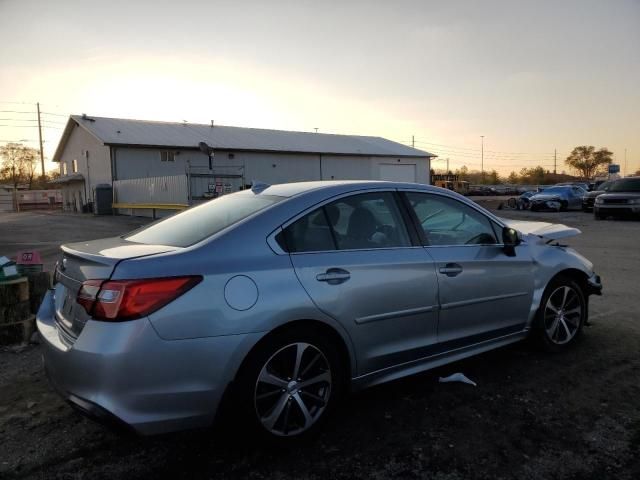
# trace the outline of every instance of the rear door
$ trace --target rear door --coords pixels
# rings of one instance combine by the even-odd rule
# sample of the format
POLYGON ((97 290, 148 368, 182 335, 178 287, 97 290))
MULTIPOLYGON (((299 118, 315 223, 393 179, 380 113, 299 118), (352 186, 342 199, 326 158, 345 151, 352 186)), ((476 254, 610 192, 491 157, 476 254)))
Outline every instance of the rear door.
POLYGON ((457 200, 439 194, 419 192, 405 192, 407 203, 420 227, 426 252, 434 259, 439 286, 439 298, 440 310, 438 332, 438 341, 443 344, 439 348, 454 348, 523 330, 530 312, 533 292, 533 262, 526 245, 516 246, 516 256, 510 257, 505 254, 501 243, 498 239, 501 233, 497 224, 481 212, 457 200))
POLYGON ((358 360, 358 373, 363 374, 423 357, 437 339, 437 282, 433 264, 417 242, 417 235, 413 231, 413 241, 398 203, 396 193, 389 191, 375 191, 344 196, 312 211, 285 227, 285 238, 297 276, 318 308, 344 325, 354 343, 358 360))

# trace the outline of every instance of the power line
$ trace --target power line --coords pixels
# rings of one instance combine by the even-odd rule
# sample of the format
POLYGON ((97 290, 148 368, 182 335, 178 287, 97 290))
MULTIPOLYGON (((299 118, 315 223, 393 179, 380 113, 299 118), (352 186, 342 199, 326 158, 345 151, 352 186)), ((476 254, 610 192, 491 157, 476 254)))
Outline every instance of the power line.
MULTIPOLYGON (((24 125, 4 124, 0 124, 0 127, 22 128, 38 128, 38 125, 24 125)), ((65 130, 61 126, 45 125, 47 129, 48 128, 50 129, 65 130)))
POLYGON ((62 114, 49 112, 41 112, 41 114, 48 115, 58 116, 67 118, 70 115, 66 114, 62 114))
POLYGON ((27 111, 9 110, 0 110, 0 113, 8 113, 27 114, 31 114, 36 115, 36 112, 27 111))
POLYGON ((28 104, 35 105, 34 103, 26 102, 7 101, 0 101, 0 103, 5 104, 17 104, 24 105, 28 104))
MULTIPOLYGON (((38 122, 38 120, 37 119, 17 118, 0 118, 0 121, 6 121, 27 122, 38 122)), ((42 120, 50 124, 57 125, 66 125, 66 122, 61 122, 54 120, 44 119, 42 120)))
MULTIPOLYGON (((481 150, 477 150, 467 151, 454 147, 450 148, 438 148, 440 147, 433 148, 429 147, 429 150, 434 151, 432 152, 444 151, 461 155, 468 155, 481 157, 482 153, 481 150)), ((513 154, 505 153, 495 153, 495 151, 491 151, 485 150, 484 156, 488 158, 504 158, 508 159, 510 158, 523 159, 527 157, 523 157, 524 153, 520 153, 519 156, 513 154)), ((550 159, 553 158, 553 153, 549 154, 541 154, 532 153, 528 154, 525 154, 529 157, 534 158, 546 158, 550 159)))
MULTIPOLYGON (((469 153, 476 152, 480 154, 482 153, 482 149, 449 145, 435 143, 424 140, 419 139, 415 139, 415 143, 423 144, 428 145, 432 145, 438 147, 443 147, 447 150, 457 150, 467 152, 469 153)), ((489 153, 496 154, 496 156, 528 155, 529 156, 553 156, 553 152, 516 152, 493 150, 484 150, 484 154, 489 153)))
POLYGON ((16 139, 12 140, 4 139, 0 139, 0 142, 16 143, 25 142, 38 142, 38 140, 36 139, 22 139, 18 140, 16 139))

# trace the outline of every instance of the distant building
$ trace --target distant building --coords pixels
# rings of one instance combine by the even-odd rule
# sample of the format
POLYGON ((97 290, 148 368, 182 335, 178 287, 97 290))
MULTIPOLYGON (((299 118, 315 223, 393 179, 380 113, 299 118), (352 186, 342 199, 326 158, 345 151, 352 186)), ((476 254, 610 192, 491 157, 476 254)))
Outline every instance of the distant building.
POLYGON ((189 199, 205 198, 240 189, 255 180, 271 184, 300 181, 340 179, 375 179, 429 183, 430 159, 436 156, 380 137, 340 135, 180 123, 134 120, 73 115, 69 119, 53 159, 59 163, 61 176, 56 182, 62 184, 64 207, 69 210, 81 210, 83 206, 94 199, 96 184, 111 184, 123 180, 186 175, 189 179, 189 199), (202 142, 212 149, 213 155, 210 159, 202 142))

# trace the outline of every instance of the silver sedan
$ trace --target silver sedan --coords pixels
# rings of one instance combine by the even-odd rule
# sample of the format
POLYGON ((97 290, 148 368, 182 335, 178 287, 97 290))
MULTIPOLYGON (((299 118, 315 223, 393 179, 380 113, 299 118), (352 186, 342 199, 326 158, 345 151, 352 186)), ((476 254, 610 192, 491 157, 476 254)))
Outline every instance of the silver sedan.
POLYGON ((581 232, 565 226, 534 222, 509 223, 452 191, 423 185, 364 181, 264 185, 216 199, 121 237, 66 245, 56 268, 56 288, 46 296, 36 319, 44 341, 45 368, 54 386, 76 408, 97 419, 127 426, 144 435, 210 425, 223 405, 230 405, 243 424, 270 438, 290 439, 315 432, 343 394, 449 363, 533 336, 548 350, 560 350, 574 343, 587 319, 589 294, 600 293, 601 284, 589 261, 571 249, 552 242, 581 232))

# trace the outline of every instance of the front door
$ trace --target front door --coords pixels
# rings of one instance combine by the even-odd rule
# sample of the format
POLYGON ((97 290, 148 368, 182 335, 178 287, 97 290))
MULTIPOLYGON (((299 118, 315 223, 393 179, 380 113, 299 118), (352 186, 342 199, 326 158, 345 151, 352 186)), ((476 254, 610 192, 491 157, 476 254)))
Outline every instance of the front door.
POLYGON ((499 239, 501 227, 482 212, 460 201, 439 194, 407 192, 406 197, 415 214, 424 236, 425 249, 434 260, 439 286, 439 298, 440 310, 438 332, 439 343, 453 348, 521 331, 525 326, 530 313, 533 291, 533 262, 526 245, 516 247, 516 256, 511 257, 506 255, 499 239))
POLYGON ((346 196, 317 209, 285 228, 285 237, 298 278, 318 308, 343 324, 350 335, 356 350, 360 375, 423 357, 437 341, 437 282, 433 264, 420 246, 412 242, 394 192, 377 191, 346 196))

